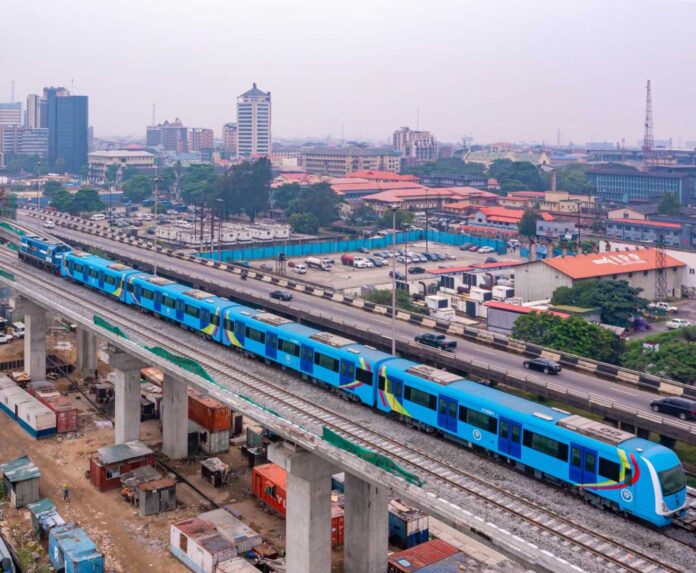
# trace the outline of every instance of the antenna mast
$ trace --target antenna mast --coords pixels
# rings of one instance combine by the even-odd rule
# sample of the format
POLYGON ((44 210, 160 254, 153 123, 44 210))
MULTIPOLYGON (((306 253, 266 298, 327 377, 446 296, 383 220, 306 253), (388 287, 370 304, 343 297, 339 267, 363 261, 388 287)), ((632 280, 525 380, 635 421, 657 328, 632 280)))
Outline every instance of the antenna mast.
POLYGON ((648 154, 652 152, 654 148, 653 118, 652 113, 651 83, 648 79, 646 89, 646 102, 644 128, 644 138, 642 150, 648 154))

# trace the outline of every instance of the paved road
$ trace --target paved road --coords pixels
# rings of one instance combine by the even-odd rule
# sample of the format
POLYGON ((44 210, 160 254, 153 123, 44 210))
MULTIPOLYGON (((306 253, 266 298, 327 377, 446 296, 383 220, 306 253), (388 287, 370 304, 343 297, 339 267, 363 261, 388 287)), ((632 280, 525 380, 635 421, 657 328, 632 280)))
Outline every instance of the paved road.
MULTIPOLYGON (((635 409, 648 411, 650 402, 657 395, 615 383, 579 371, 565 370, 560 375, 550 377, 550 381, 568 388, 597 395, 635 409)), ((288 305, 306 311, 318 311, 344 321, 360 324, 362 328, 391 337, 391 321, 387 318, 311 295, 293 292, 293 301, 288 305)), ((174 260, 162 255, 158 259, 158 265, 165 273, 168 269, 188 273, 195 278, 224 283, 228 287, 236 283, 237 291, 257 295, 275 290, 277 286, 254 280, 243 282, 236 276, 224 271, 183 260, 174 260)), ((510 353, 460 338, 456 355, 488 363, 493 366, 517 372, 527 372, 522 365, 523 358, 518 354, 510 353)), ((124 254, 151 264, 153 257, 152 252, 144 252, 140 248, 58 226, 50 233, 68 241, 89 239, 89 243, 104 250, 124 254)), ((397 340, 412 340, 414 335, 423 332, 424 328, 397 320, 397 340)), ((35 220, 19 213, 18 223, 44 232, 35 220)))

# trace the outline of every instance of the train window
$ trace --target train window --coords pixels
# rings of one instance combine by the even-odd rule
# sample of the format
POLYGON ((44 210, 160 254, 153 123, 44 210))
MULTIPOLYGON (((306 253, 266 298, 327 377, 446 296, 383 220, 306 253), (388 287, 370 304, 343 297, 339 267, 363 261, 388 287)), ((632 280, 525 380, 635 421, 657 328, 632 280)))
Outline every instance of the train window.
POLYGON ((162 295, 162 305, 174 309, 175 307, 175 300, 171 297, 166 295, 162 295))
POLYGON ((96 269, 90 268, 88 272, 89 272, 89 276, 92 278, 98 279, 99 275, 99 273, 96 269))
POLYGON ((579 448, 573 447, 571 450, 571 464, 576 467, 580 467, 581 465, 581 460, 582 456, 581 451, 579 448))
POLYGON ((520 428, 518 425, 514 425, 511 429, 511 438, 510 438, 512 442, 519 443, 520 441, 520 428))
POLYGON ((79 273, 83 273, 84 271, 83 265, 78 263, 74 263, 74 271, 79 273))
POLYGON ((500 434, 503 438, 507 438, 509 425, 507 421, 501 420, 500 425, 499 432, 500 434))
MULTIPOLYGON (((568 445, 562 443, 537 433, 526 430, 524 430, 523 441, 524 446, 535 450, 539 452, 556 458, 563 461, 567 461, 568 457, 568 445)), ((580 466, 580 453, 578 449, 578 453, 577 464, 574 460, 574 465, 580 466)), ((574 447, 573 454, 575 456, 576 449, 574 447)), ((516 427, 513 425, 513 435, 516 427)))
POLYGON ((105 274, 104 277, 104 282, 109 285, 114 286, 116 283, 116 278, 108 274, 105 274))
POLYGON ((153 292, 147 289, 142 289, 142 293, 141 294, 142 298, 149 300, 153 300, 154 296, 153 292))
POLYGON ((131 293, 133 292, 133 288, 134 286, 132 282, 126 282, 126 291, 131 293))
POLYGON ((393 394, 398 397, 401 397, 403 392, 403 384, 400 380, 397 380, 393 381, 393 394))
MULTIPOLYGON (((184 312, 190 316, 194 318, 199 318, 199 316, 200 312, 198 308, 192 305, 185 304, 184 307, 184 312)), ((145 292, 147 291, 142 291, 145 292)))
POLYGON ((319 366, 332 371, 337 372, 339 371, 339 361, 329 356, 316 352, 314 356, 314 363, 319 366))
POLYGON ((430 394, 412 387, 406 386, 405 389, 405 399, 423 407, 433 410, 436 410, 437 406, 437 400, 436 396, 430 394))
POLYGON ((210 317, 210 323, 216 327, 220 325, 220 315, 218 314, 211 314, 210 317))
POLYGON ((355 379, 358 381, 368 385, 373 385, 373 373, 367 370, 358 367, 355 371, 355 379))
POLYGON ((632 478, 632 469, 629 467, 625 468, 624 483, 626 485, 630 485, 632 478))
POLYGON ((603 476, 613 481, 618 482, 620 481, 620 471, 621 467, 619 463, 613 462, 601 457, 599 459, 599 469, 598 473, 603 476))
POLYGON ((261 343, 265 343, 265 333, 259 330, 250 327, 246 327, 245 333, 246 337, 254 341, 261 343))
MULTIPOLYGON (((386 387, 386 379, 384 376, 380 375, 378 378, 379 390, 380 390, 384 391, 386 387)), ((410 400, 410 392, 408 395, 408 399, 410 400)), ((410 391, 410 388, 407 388, 408 391, 410 391)))
POLYGON ((225 318, 223 322, 224 328, 225 330, 232 331, 234 330, 234 323, 231 319, 227 318, 225 318))
POLYGON ((299 349, 300 351, 299 345, 283 339, 279 337, 278 342, 278 351, 284 352, 293 356, 299 356, 299 349))
POLYGON ((596 459, 595 454, 591 453, 592 452, 585 451, 585 471, 593 473, 595 472, 596 459))
POLYGON ((466 423, 495 434, 497 433, 497 419, 484 413, 469 409, 466 409, 466 423))
POLYGON ((311 361, 313 357, 313 350, 311 347, 307 346, 303 346, 301 349, 302 356, 301 357, 302 359, 307 361, 311 361))

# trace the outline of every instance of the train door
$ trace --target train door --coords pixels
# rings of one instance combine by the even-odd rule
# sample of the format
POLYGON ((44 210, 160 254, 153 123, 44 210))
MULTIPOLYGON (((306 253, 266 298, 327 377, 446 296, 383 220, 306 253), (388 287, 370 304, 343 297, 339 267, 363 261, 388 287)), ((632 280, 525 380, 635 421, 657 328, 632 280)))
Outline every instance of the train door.
POLYGON ((245 324, 239 320, 234 321, 234 331, 235 337, 241 346, 243 347, 245 343, 245 324))
POLYGON ((300 367, 303 372, 309 373, 313 373, 313 363, 314 353, 312 347, 302 343, 300 353, 300 367))
POLYGON ((154 309, 158 314, 162 314, 161 310, 162 308, 162 294, 159 292, 155 292, 154 295, 154 309))
POLYGON ((352 383, 355 379, 355 367, 352 361, 344 359, 341 359, 339 373, 339 385, 342 386, 352 383))
POLYGON ((458 401, 454 399, 441 394, 438 396, 438 426, 443 429, 456 434, 457 428, 457 423, 458 401))
POLYGON ((498 446, 500 453, 513 457, 521 458, 521 444, 522 428, 521 424, 507 418, 502 417, 499 419, 498 446))
POLYGON ((104 271, 99 271, 98 274, 98 286, 100 290, 103 290, 104 288, 104 271))
POLYGON ((597 483, 597 470, 598 460, 597 451, 587 448, 575 443, 571 443, 570 464, 570 471, 569 476, 571 481, 581 484, 593 484, 597 483))
POLYGON ((176 319, 179 323, 184 321, 184 304, 182 300, 176 300, 175 303, 176 319))
POLYGON ((267 331, 265 341, 265 352, 267 357, 275 360, 277 357, 277 346, 278 338, 276 333, 268 332, 267 331))
POLYGON ((199 328, 204 328, 208 326, 210 321, 210 313, 208 309, 201 309, 200 313, 199 324, 199 328))

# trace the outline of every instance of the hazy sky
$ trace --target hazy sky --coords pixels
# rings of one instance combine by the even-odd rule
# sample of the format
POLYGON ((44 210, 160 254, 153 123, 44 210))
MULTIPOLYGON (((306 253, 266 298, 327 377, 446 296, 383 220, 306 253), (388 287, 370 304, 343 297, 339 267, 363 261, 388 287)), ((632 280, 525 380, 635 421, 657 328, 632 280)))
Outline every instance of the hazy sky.
POLYGON ((13 78, 18 101, 48 85, 74 85, 74 93, 90 96, 90 120, 97 136, 143 135, 156 101, 158 122, 180 116, 187 126, 214 128, 218 137, 222 123, 235 119, 235 98, 257 81, 259 88, 272 91, 274 137, 340 137, 342 122, 346 138, 386 139, 396 127, 416 124, 416 108, 420 109, 420 128, 432 130, 441 141, 455 141, 468 134, 480 142, 525 140, 555 142, 559 127, 565 141, 625 140, 633 145, 642 135, 646 78, 652 79, 655 137, 696 141, 696 2, 667 0, 117 0, 1 0, 3 40, 0 50, 0 101, 8 101, 13 78))

